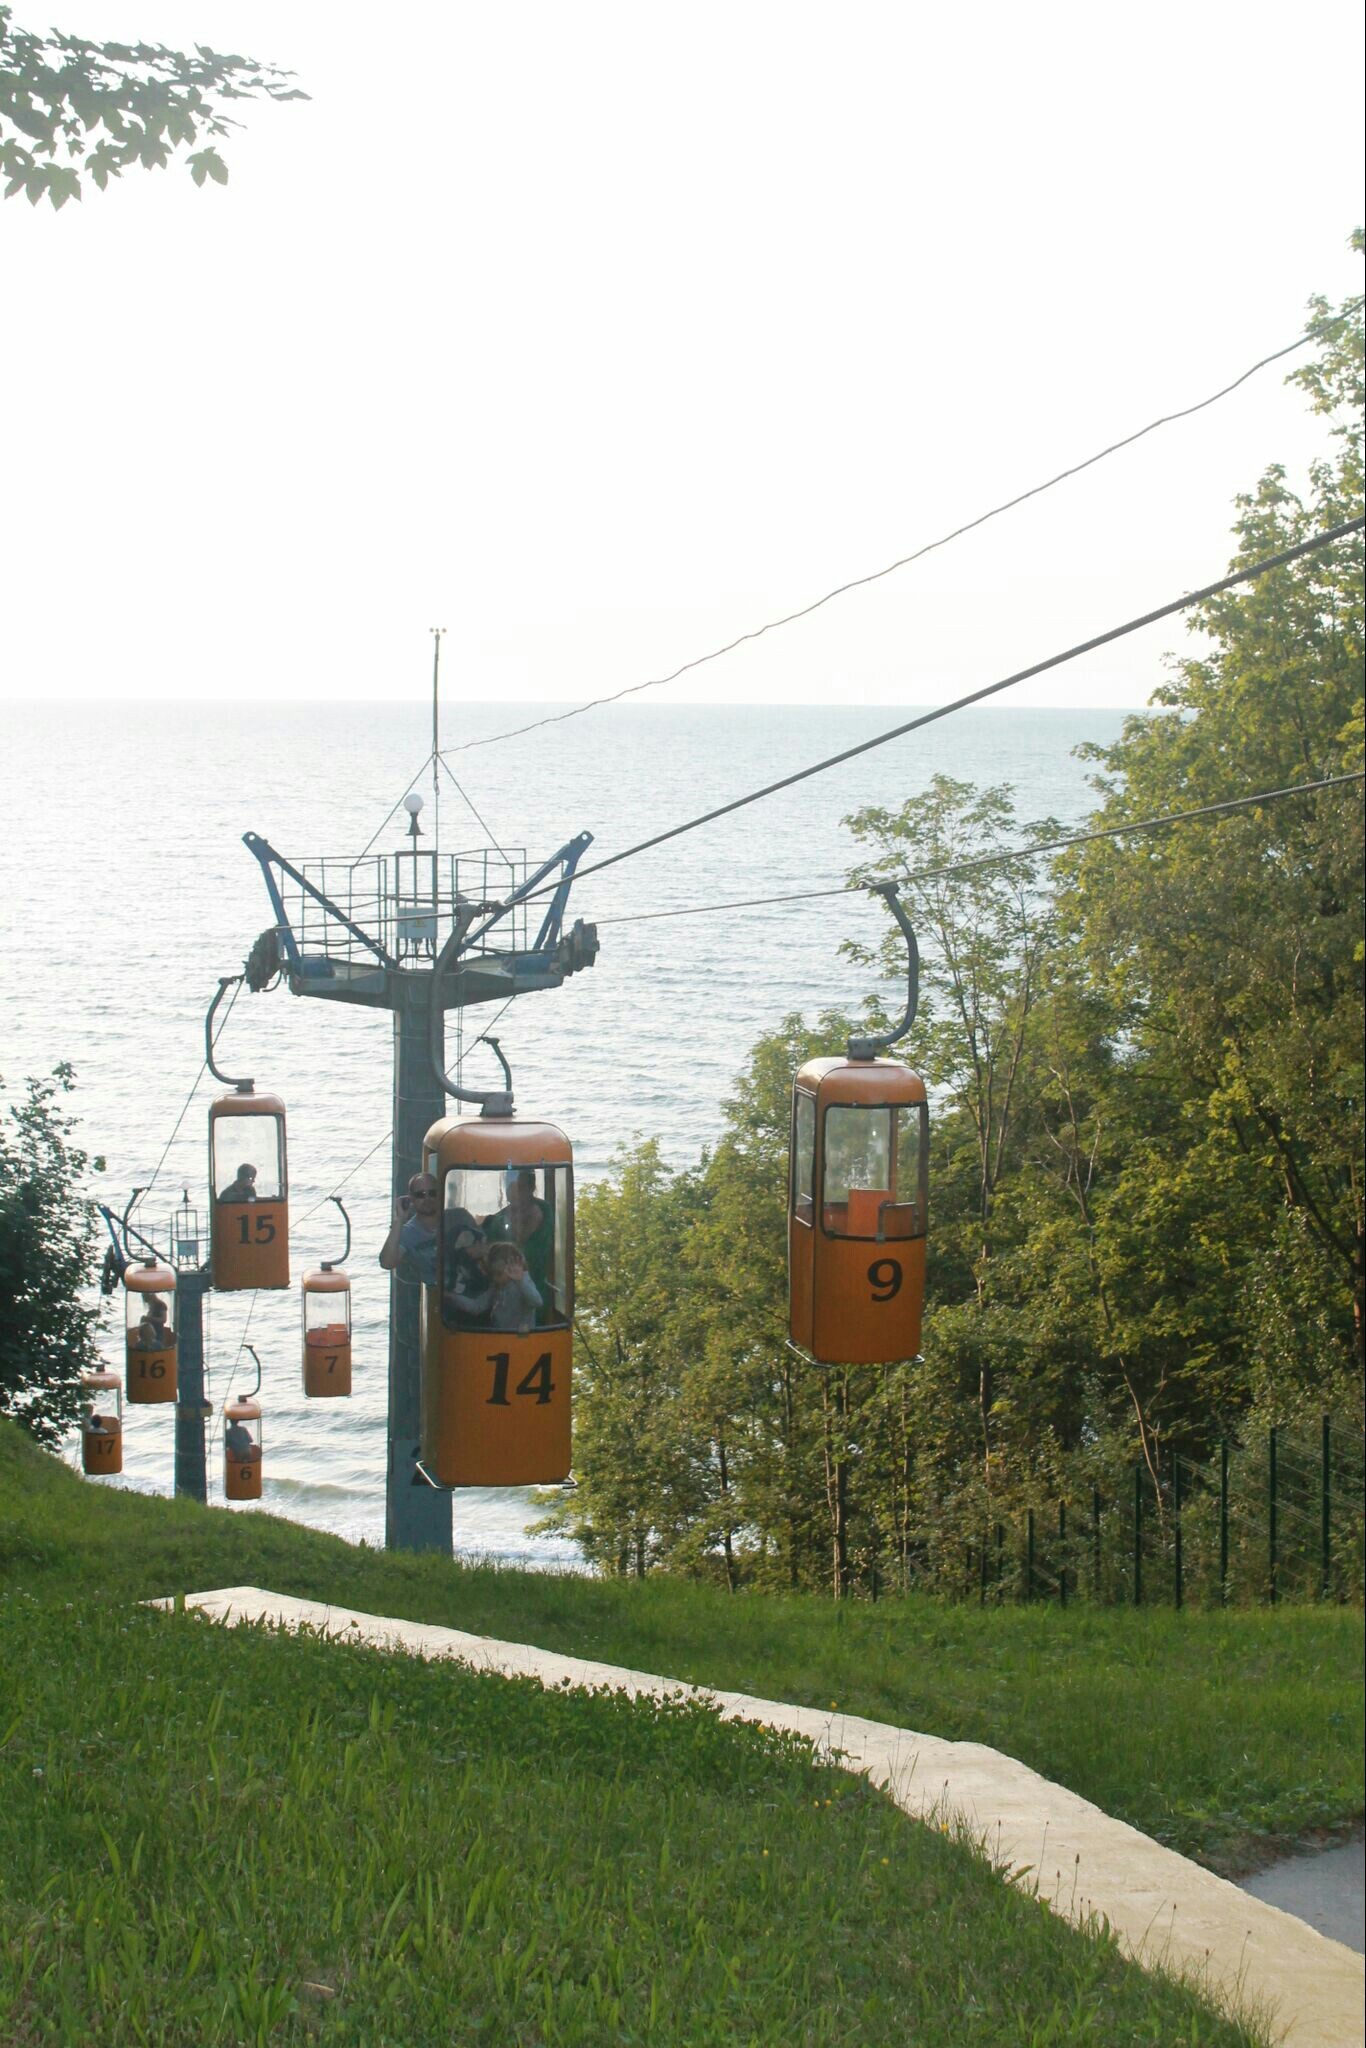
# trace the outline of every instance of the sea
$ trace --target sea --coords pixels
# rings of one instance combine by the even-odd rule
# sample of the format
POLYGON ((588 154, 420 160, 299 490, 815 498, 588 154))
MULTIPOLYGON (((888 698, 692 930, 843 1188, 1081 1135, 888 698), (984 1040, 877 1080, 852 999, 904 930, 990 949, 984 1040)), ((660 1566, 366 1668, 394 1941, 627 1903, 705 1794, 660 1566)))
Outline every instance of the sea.
MULTIPOLYGON (((537 863, 581 831, 594 835, 585 865, 902 722, 916 707, 617 704, 487 746, 469 744, 566 707, 446 702, 439 739, 450 767, 433 790, 429 703, 11 704, 0 716, 5 831, 0 836, 0 1097, 16 1100, 25 1078, 71 1063, 76 1143, 105 1163, 90 1184, 119 1211, 135 1185, 152 1184, 137 1217, 160 1242, 182 1197, 205 1210, 207 1105, 218 1087, 203 1070, 203 1016, 220 976, 234 974, 273 913, 243 833, 256 831, 294 862, 405 846, 406 812, 384 819, 408 790, 424 794, 424 842, 455 853, 496 843, 537 863)), ((1034 819, 1080 822, 1096 802, 1077 746, 1117 738, 1124 713, 993 705, 971 708, 583 880, 568 912, 599 924, 598 960, 559 989, 518 998, 498 1025, 522 1113, 552 1120, 571 1135, 581 1183, 606 1175, 619 1148, 648 1135, 672 1164, 691 1163, 722 1129, 725 1101, 755 1042, 788 1014, 859 1004, 868 974, 839 953, 842 939, 878 937, 885 913, 858 894, 663 918, 653 913, 839 887, 860 851, 844 820, 863 805, 898 806, 940 773, 980 786, 1011 785, 1023 842, 1034 819)), ((305 1402, 299 1383, 299 1305, 294 1292, 207 1298, 209 1393, 215 1404, 248 1385, 245 1324, 263 1362, 264 1510, 374 1545, 383 1542, 388 1280, 375 1259, 388 1225, 392 1025, 387 1014, 297 998, 283 987, 237 999, 219 1047, 220 1064, 283 1096, 288 1110, 293 1271, 340 1254, 337 1190, 353 1220, 354 1393, 350 1401, 305 1402)), ((525 1490, 464 1491, 454 1499, 457 1552, 550 1568, 575 1568, 573 1543, 528 1529, 539 1511, 525 1490)), ((171 1490, 173 1410, 126 1409, 124 1476, 104 1484, 171 1490)), ((463 1050, 466 1085, 497 1084, 488 1048, 466 1050, 492 1011, 448 1020, 448 1066, 463 1050)), ((105 1314, 104 1350, 121 1370, 117 1301, 105 1314)), ((210 1456, 210 1499, 221 1499, 221 1461, 210 1456)))

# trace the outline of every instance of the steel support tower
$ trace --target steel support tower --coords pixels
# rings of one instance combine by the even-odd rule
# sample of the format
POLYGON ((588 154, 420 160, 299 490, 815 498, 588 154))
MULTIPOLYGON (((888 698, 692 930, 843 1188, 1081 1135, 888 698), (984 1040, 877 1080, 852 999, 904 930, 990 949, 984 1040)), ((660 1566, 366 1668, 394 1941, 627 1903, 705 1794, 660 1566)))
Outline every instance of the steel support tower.
MULTIPOLYGON (((597 957, 596 931, 579 920, 566 935, 561 929, 573 874, 592 835, 580 834, 532 870, 519 850, 487 849, 453 855, 419 848, 421 797, 407 796, 409 846, 388 856, 292 864, 254 832, 243 837, 260 866, 275 918, 254 944, 245 972, 250 987, 262 989, 281 977, 295 996, 389 1010, 393 1018, 393 1119, 390 1190, 395 1203, 422 1165, 425 1131, 447 1113, 444 1038, 445 1012, 557 987, 597 957), (533 893, 540 920, 533 937, 527 918, 533 893)), ((421 1286, 401 1269, 390 1276, 386 1545, 392 1549, 451 1552, 452 1495, 432 1487, 419 1470, 421 1286)))

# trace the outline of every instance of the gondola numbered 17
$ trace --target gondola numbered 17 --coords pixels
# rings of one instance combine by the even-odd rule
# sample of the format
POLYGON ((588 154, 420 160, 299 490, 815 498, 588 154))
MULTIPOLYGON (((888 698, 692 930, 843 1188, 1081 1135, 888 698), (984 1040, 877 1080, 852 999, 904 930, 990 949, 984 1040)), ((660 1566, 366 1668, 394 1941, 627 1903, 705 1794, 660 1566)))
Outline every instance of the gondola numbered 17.
POLYGON ((789 1332, 793 1347, 819 1365, 891 1363, 915 1358, 920 1348, 925 1278, 928 1183, 928 1107, 924 1081, 903 1063, 879 1057, 909 1031, 917 1010, 919 962, 916 938, 893 881, 871 885, 887 902, 908 943, 908 991, 905 1015, 887 1035, 851 1039, 844 1056, 809 1060, 794 1076, 788 1192, 789 1332))

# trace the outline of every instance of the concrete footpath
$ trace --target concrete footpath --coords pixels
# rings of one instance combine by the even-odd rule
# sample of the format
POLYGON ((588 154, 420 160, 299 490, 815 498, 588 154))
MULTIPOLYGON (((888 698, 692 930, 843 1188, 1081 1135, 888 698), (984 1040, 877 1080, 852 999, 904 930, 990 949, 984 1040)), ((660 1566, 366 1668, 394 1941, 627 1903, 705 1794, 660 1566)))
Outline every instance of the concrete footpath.
POLYGON ((710 1700, 722 1716, 801 1733, 882 1788, 909 1814, 965 1824, 1001 1871, 1069 1921, 1104 1917, 1129 1955, 1144 1963, 1207 1981, 1211 1991, 1273 2013, 1272 2037, 1294 2048, 1363 2048, 1364 1959, 1295 1917, 1223 1880, 1007 1756, 983 1745, 950 1741, 876 1722, 758 1699, 425 1624, 416 1624, 242 1586, 185 1595, 187 1605, 222 1623, 262 1621, 293 1627, 306 1626, 387 1649, 462 1663, 506 1676, 655 1696, 683 1694, 710 1700))
POLYGON ((1283 1858, 1262 1871, 1239 1880, 1241 1890, 1293 1914, 1323 1933, 1361 1953, 1366 1951, 1366 1843, 1359 1835, 1348 1842, 1283 1858))

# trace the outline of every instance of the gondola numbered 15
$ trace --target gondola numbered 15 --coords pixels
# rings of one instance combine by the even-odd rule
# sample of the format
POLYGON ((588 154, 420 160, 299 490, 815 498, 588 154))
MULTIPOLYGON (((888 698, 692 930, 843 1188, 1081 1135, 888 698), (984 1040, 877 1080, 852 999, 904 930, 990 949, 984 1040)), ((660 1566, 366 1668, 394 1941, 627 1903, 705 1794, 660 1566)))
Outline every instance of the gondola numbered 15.
POLYGON ((286 1288, 289 1284, 288 1191, 284 1102, 272 1093, 256 1093, 252 1079, 236 1080, 222 1073, 214 1062, 213 1016, 226 989, 243 976, 222 978, 205 1020, 206 1066, 233 1091, 214 1099, 209 1110, 210 1231, 213 1284, 218 1292, 286 1288))
POLYGON ((893 1363, 919 1355, 925 1280, 928 1179, 928 1110, 925 1083, 905 1064, 880 1057, 912 1027, 918 1002, 918 951, 915 936, 892 881, 870 885, 885 898, 908 944, 908 999, 900 1025, 884 1036, 851 1039, 844 1056, 807 1061, 793 1079, 788 1218, 790 1342, 809 1359, 820 1365, 893 1363))

